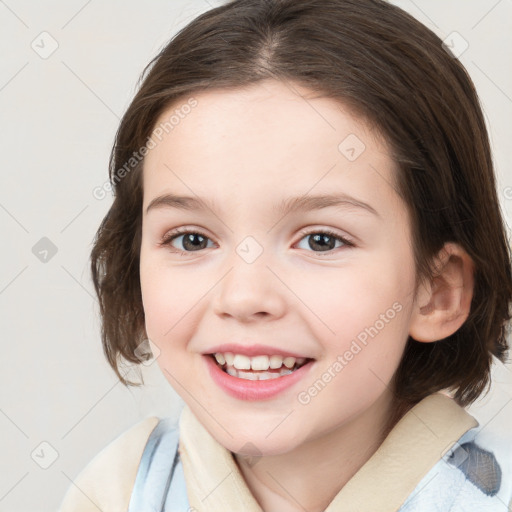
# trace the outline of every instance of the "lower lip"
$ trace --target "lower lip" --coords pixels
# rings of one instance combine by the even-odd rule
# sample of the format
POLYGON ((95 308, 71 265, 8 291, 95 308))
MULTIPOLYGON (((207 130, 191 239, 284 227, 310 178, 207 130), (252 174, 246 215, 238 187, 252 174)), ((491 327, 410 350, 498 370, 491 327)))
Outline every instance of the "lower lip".
POLYGON ((290 374, 285 375, 278 378, 259 381, 255 381, 234 377, 223 371, 211 356, 204 356, 212 379, 228 394, 235 398, 243 400, 263 400, 272 398, 295 384, 309 373, 314 361, 312 360, 290 374))

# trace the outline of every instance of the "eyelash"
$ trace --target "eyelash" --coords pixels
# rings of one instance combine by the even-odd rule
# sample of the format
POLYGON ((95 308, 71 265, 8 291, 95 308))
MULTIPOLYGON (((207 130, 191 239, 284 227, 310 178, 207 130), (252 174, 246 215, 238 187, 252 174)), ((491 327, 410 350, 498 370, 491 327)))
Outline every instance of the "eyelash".
MULTIPOLYGON (((157 244, 161 247, 170 247, 172 253, 177 253, 182 256, 196 252, 200 252, 201 251, 182 251, 171 246, 171 242, 180 236, 188 234, 196 234, 201 236, 206 239, 210 239, 207 235, 200 231, 195 229, 177 228, 177 229, 169 233, 163 237, 162 241, 157 244)), ((346 238, 341 236, 330 229, 317 229, 315 230, 304 230, 299 233, 300 237, 299 241, 308 235, 319 234, 327 235, 343 243, 345 247, 355 247, 355 244, 346 238)), ((330 254, 336 249, 331 249, 327 251, 309 251, 320 255, 325 254, 330 254)))

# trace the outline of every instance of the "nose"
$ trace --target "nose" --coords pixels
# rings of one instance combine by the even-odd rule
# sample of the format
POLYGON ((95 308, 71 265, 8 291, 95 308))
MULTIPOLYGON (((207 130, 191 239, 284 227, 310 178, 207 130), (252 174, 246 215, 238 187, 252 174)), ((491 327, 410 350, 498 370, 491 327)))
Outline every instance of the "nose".
POLYGON ((214 309, 215 314, 227 318, 231 317, 241 322, 251 322, 263 319, 274 320, 283 316, 286 309, 286 287, 277 276, 276 270, 269 267, 267 260, 262 257, 249 264, 236 254, 230 261, 230 268, 215 288, 214 309))

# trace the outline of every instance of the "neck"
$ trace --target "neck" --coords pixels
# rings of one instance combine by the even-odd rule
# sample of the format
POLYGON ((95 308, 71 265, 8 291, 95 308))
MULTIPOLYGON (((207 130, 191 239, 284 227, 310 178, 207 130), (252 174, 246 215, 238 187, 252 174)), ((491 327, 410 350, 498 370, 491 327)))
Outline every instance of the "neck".
POLYGON ((295 512, 307 510, 311 512, 323 512, 334 498, 344 486, 375 452, 399 418, 393 412, 396 405, 391 392, 386 391, 371 407, 338 428, 299 446, 287 453, 259 458, 256 464, 248 465, 238 454, 233 454, 236 462, 249 488, 264 512, 295 512))

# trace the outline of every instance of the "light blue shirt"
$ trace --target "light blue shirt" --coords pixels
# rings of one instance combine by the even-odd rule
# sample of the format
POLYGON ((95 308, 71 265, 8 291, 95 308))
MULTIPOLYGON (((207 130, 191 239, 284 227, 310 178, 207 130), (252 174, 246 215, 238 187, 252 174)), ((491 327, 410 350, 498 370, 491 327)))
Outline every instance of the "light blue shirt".
MULTIPOLYGON (((500 441, 496 440, 494 446, 483 446, 478 439, 479 427, 475 427, 464 434, 444 456, 439 460, 419 483, 397 512, 509 512, 508 505, 512 498, 512 482, 510 476, 504 474, 501 466, 510 467, 512 461, 500 459, 500 457, 509 457, 511 452, 510 447, 505 450, 499 450, 500 441)), ((157 425, 149 437, 141 459, 129 506, 128 512, 194 512, 188 501, 182 464, 178 453, 179 427, 173 424, 170 419, 162 419, 157 425)))

